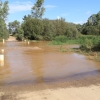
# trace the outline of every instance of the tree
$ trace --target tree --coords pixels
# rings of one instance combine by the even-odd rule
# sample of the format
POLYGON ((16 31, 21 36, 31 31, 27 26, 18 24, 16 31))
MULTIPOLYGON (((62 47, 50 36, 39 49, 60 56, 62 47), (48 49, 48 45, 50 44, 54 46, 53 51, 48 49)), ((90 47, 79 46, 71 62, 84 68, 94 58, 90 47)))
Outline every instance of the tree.
POLYGON ((100 11, 99 11, 96 16, 97 18, 97 25, 100 25, 100 11))
POLYGON ((68 23, 66 29, 66 33, 65 34, 68 38, 73 39, 75 39, 80 36, 80 32, 77 30, 76 25, 72 24, 73 23, 68 23))
POLYGON ((0 20, 0 39, 5 39, 9 37, 9 34, 7 29, 6 24, 4 20, 0 20))
POLYGON ((60 19, 54 20, 54 23, 56 31, 56 35, 61 35, 65 34, 67 25, 67 23, 66 23, 64 18, 62 18, 60 19))
POLYGON ((77 31, 78 30, 81 34, 82 30, 82 25, 80 24, 76 24, 77 31))
POLYGON ((20 41, 22 41, 24 38, 24 32, 21 26, 17 28, 16 31, 16 39, 20 41))
POLYGON ((38 19, 31 18, 27 20, 22 24, 22 27, 24 31, 24 37, 28 39, 32 40, 36 39, 34 40, 40 39, 41 40, 43 36, 42 32, 43 34, 43 25, 42 20, 38 19))
POLYGON ((44 40, 53 40, 55 38, 56 34, 56 29, 54 23, 54 21, 50 20, 45 18, 44 20, 43 18, 43 25, 44 29, 43 32, 43 36, 44 40))
POLYGON ((0 38, 7 38, 8 36, 8 32, 5 21, 6 21, 8 13, 9 8, 8 3, 8 1, 5 1, 4 3, 0 0, 0 38))
POLYGON ((88 19, 86 23, 82 25, 82 34, 89 35, 100 35, 100 11, 96 14, 92 14, 88 19))
POLYGON ((20 22, 16 20, 12 22, 10 22, 8 23, 9 31, 9 33, 13 35, 16 34, 16 29, 20 26, 20 22))
POLYGON ((88 23, 87 21, 88 25, 96 25, 97 23, 97 21, 96 14, 91 15, 88 19, 88 23))
POLYGON ((0 19, 5 20, 6 20, 8 13, 9 8, 8 3, 8 1, 5 1, 4 3, 0 0, 0 19))
POLYGON ((23 19, 24 21, 29 19, 32 18, 31 15, 26 16, 26 14, 23 19))
POLYGON ((35 4, 34 5, 31 10, 31 14, 33 18, 41 19, 44 13, 45 9, 43 6, 43 4, 44 0, 37 0, 35 4))

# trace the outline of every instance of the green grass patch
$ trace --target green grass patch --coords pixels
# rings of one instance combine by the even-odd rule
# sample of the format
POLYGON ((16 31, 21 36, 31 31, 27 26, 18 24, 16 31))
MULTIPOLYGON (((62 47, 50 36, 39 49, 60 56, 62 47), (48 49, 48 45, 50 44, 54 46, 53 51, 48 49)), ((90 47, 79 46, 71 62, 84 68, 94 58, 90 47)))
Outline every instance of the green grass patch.
POLYGON ((68 51, 80 53, 86 55, 88 58, 89 59, 97 61, 100 61, 100 36, 88 35, 82 35, 80 36, 76 39, 71 39, 65 36, 57 36, 54 40, 49 43, 51 45, 60 45, 59 50, 59 51, 64 52, 68 52, 68 51), (69 47, 69 50, 61 46, 67 44, 79 44, 80 46, 80 48, 76 49, 71 49, 71 51, 69 47))
POLYGON ((48 44, 55 45, 61 45, 66 43, 69 44, 78 44, 79 42, 79 40, 77 39, 71 39, 66 36, 56 36, 58 37, 54 37, 56 38, 48 44))
POLYGON ((77 39, 73 38, 75 39, 71 39, 66 36, 57 36, 54 40, 49 43, 51 45, 57 45, 70 44, 78 44, 82 47, 80 48, 83 49, 88 50, 86 49, 90 50, 94 48, 99 49, 98 47, 100 47, 100 36, 88 35, 83 35, 79 36, 77 39))

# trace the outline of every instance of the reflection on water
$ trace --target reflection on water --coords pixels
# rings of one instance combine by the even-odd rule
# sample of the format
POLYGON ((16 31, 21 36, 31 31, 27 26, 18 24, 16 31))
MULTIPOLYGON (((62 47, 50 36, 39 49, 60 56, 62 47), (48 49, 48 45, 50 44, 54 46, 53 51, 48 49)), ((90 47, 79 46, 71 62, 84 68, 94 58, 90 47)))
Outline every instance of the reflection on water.
POLYGON ((4 46, 5 45, 0 44, 0 85, 4 85, 6 82, 6 81, 10 76, 11 71, 9 65, 10 64, 7 64, 8 63, 5 56, 4 49, 3 50, 4 46), (6 60, 6 63, 5 62, 6 60))
POLYGON ((2 54, 0 54, 0 65, 1 67, 4 66, 4 55, 2 54))
POLYGON ((58 81, 66 81, 78 79, 81 79, 85 77, 91 77, 100 74, 100 67, 99 69, 100 63, 97 63, 97 64, 91 61, 86 60, 84 56, 74 53, 63 53, 58 51, 59 47, 57 46, 51 46, 47 45, 47 42, 29 42, 31 43, 23 42, 7 42, 3 45, 4 44, 0 43, 0 49, 4 49, 5 50, 3 54, 4 56, 4 60, 2 63, 0 60, 0 83, 5 84, 16 84, 35 83, 51 82, 58 81))
POLYGON ((43 69, 42 71, 43 67, 43 63, 42 54, 41 53, 37 53, 37 55, 36 56, 32 56, 33 61, 32 62, 31 68, 34 73, 33 75, 37 76, 36 77, 36 82, 40 83, 43 82, 43 69))
POLYGON ((0 67, 3 67, 4 65, 4 59, 2 62, 0 59, 0 67))

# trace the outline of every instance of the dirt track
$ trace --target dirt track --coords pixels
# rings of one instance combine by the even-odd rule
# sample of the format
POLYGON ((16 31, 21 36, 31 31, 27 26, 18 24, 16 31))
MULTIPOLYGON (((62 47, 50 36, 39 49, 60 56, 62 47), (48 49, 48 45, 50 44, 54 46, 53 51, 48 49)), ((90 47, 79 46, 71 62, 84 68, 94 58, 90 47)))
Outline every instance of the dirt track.
POLYGON ((9 37, 6 41, 16 41, 16 37, 10 36, 9 37))
POLYGON ((0 92, 0 100, 100 100, 100 87, 99 85, 97 86, 82 87, 76 88, 74 87, 66 88, 50 89, 49 88, 45 90, 35 91, 29 91, 15 92, 16 93, 12 92, 0 92))

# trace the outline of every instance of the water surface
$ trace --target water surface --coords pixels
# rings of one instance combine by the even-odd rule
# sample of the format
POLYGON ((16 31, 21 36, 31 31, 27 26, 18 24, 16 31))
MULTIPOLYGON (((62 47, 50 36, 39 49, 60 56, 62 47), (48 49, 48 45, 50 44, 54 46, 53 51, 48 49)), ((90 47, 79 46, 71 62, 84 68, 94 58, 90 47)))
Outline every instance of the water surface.
POLYGON ((85 59, 87 58, 83 55, 81 55, 74 53, 67 53, 59 52, 59 47, 57 46, 51 46, 46 42, 32 42, 28 44, 29 43, 23 42, 7 42, 4 44, 0 43, 0 49, 4 49, 4 53, 2 53, 0 50, 0 54, 2 54, 4 55, 4 62, 0 62, 0 85, 7 85, 12 84, 10 85, 19 84, 25 84, 30 83, 34 84, 41 83, 63 82, 69 82, 75 80, 81 80, 85 78, 90 78, 94 77, 96 78, 99 74, 100 76, 100 63, 98 63, 85 59))

